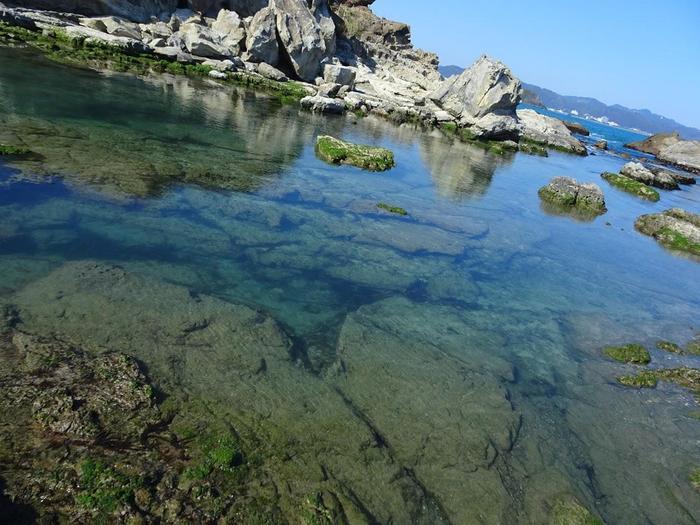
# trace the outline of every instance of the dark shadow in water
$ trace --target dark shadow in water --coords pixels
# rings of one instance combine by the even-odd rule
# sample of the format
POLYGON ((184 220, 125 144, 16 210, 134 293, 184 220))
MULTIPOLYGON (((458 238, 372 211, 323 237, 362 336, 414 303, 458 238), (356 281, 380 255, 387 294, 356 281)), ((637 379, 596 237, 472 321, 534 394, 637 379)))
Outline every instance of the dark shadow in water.
POLYGON ((13 502, 5 493, 6 485, 4 480, 0 477, 0 516, 3 523, 15 525, 26 525, 37 523, 38 516, 35 510, 29 505, 22 504, 13 502))

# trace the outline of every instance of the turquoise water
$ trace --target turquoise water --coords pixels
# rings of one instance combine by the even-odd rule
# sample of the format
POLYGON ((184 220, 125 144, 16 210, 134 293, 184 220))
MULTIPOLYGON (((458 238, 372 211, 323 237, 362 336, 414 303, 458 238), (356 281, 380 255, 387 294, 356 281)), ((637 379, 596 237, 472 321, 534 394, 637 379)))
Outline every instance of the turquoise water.
MULTIPOLYGON (((262 410, 251 398, 285 391, 275 408, 281 431, 296 436, 307 468, 329 450, 338 450, 324 463, 379 522, 541 522, 560 493, 571 494, 610 523, 693 523, 700 514, 700 496, 687 482, 692 466, 700 464, 700 423, 687 415, 697 409, 690 393, 665 383, 655 390, 635 391, 617 386, 615 376, 635 370, 606 361, 599 353, 603 345, 638 341, 652 348, 658 338, 684 343, 699 330, 700 265, 668 251, 633 230, 637 216, 677 206, 700 213, 700 186, 663 193, 660 203, 649 203, 613 189, 599 178, 603 171, 618 171, 625 161, 606 154, 584 158, 553 153, 546 159, 519 154, 497 156, 433 133, 367 119, 316 117, 259 95, 176 77, 142 78, 69 69, 23 51, 0 49, 0 141, 25 144, 37 153, 29 161, 0 163, 0 301, 21 304, 29 329, 65 332, 66 337, 109 344, 105 319, 87 309, 75 323, 70 313, 99 292, 110 305, 110 288, 73 292, 71 263, 88 260, 118 265, 145 283, 163 283, 188 290, 189 297, 211 296, 222 303, 244 304, 272 315, 295 342, 290 365, 274 384, 235 394, 246 410, 229 415, 235 423, 262 410), (609 213, 587 223, 546 212, 537 198, 537 189, 560 174, 599 184, 605 192, 609 213), (314 156, 314 137, 322 133, 393 149, 398 167, 380 174, 324 164, 314 156), (374 460, 349 444, 351 437, 319 429, 346 405, 355 407, 348 420, 360 413, 389 444, 390 456, 374 460), (395 488, 388 464, 411 470, 431 502, 401 515, 412 496, 395 488), (408 217, 391 216, 376 209, 379 201, 406 208, 408 217), (63 293, 71 306, 55 306, 63 293)), ((154 380, 223 401, 234 388, 231 377, 209 363, 190 371, 162 366, 168 356, 144 346, 134 352, 155 372, 154 380)), ((180 307, 160 288, 113 297, 114 316, 151 299, 163 320, 180 307)), ((652 366, 700 364, 699 358, 672 356, 652 349, 652 366)), ((284 469, 281 478, 304 475, 284 469)), ((123 331, 134 320, 125 315, 123 331)))

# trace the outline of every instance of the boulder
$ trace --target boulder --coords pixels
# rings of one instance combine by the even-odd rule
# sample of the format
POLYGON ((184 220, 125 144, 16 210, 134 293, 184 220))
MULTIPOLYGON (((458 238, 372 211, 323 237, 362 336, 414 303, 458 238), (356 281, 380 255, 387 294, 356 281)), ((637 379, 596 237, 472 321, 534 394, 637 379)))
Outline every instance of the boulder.
POLYGON ((151 52, 150 48, 142 41, 130 38, 112 35, 86 27, 75 25, 69 25, 64 28, 65 33, 71 38, 82 40, 88 43, 97 43, 112 46, 118 48, 124 53, 136 55, 151 52))
POLYGON ((138 24, 129 21, 115 16, 107 16, 109 17, 84 18, 80 20, 81 25, 116 36, 120 36, 137 40, 142 40, 142 32, 138 24))
POLYGON ((608 148, 608 142, 605 140, 600 140, 595 143, 595 147, 598 149, 603 150, 607 150, 608 148))
POLYGON ((503 115, 495 113, 490 113, 474 121, 469 130, 473 137, 482 140, 508 140, 517 141, 520 135, 520 129, 517 120, 509 115, 503 115))
POLYGON ((323 78, 324 82, 328 83, 344 85, 348 86, 352 89, 354 87, 356 78, 356 70, 355 68, 334 64, 325 64, 323 68, 323 78))
POLYGON ((224 80, 228 78, 228 76, 225 72, 214 69, 210 71, 209 70, 208 76, 211 78, 218 80, 224 80))
POLYGON ((660 171, 656 174, 645 167, 641 163, 635 162, 629 162, 620 171, 621 174, 627 177, 647 185, 653 186, 664 189, 677 189, 679 188, 678 184, 674 178, 666 173, 667 172, 660 171))
POLYGON ((638 142, 627 144, 626 147, 635 150, 655 155, 659 160, 676 166, 682 169, 695 173, 700 173, 700 141, 688 141, 681 139, 678 133, 673 133, 669 134, 657 134, 638 142))
POLYGON ((271 0, 270 5, 275 14, 277 30, 280 41, 284 48, 294 70, 298 77, 306 81, 313 82, 319 72, 321 60, 325 57, 327 52, 324 37, 316 19, 303 0, 271 0))
POLYGON ((331 114, 341 114, 345 112, 346 108, 344 102, 336 99, 315 95, 317 96, 308 96, 301 99, 300 104, 302 108, 315 112, 331 114))
POLYGON ((635 228, 642 233, 653 237, 661 244, 671 249, 692 254, 700 257, 700 215, 678 208, 674 208, 660 213, 641 216, 635 223, 635 228))
POLYGON ((664 169, 659 167, 653 166, 646 166, 655 176, 660 177, 669 177, 675 180, 679 184, 687 185, 691 185, 696 184, 696 179, 694 176, 676 171, 672 171, 664 169))
POLYGON ((515 116, 515 111, 521 97, 522 87, 520 82, 505 65, 484 55, 460 75, 451 77, 444 82, 429 96, 437 105, 446 110, 465 124, 470 125, 477 119, 491 113, 515 116))
POLYGON ((680 137, 678 133, 660 133, 651 136, 643 140, 627 144, 624 146, 627 148, 656 156, 658 156, 663 149, 679 141, 680 137))
POLYGON ((601 214, 607 211, 605 203, 604 195, 600 187, 594 184, 581 184, 569 177, 556 177, 548 184, 539 190, 539 195, 542 200, 548 203, 553 204, 563 209, 573 209, 594 214, 601 214))
POLYGON ((265 7, 257 12, 253 17, 248 26, 246 45, 247 53, 247 59, 253 62, 264 62, 273 66, 277 65, 279 61, 279 47, 277 39, 276 20, 274 11, 269 7, 265 7))
POLYGON ((266 78, 280 82, 284 82, 288 81, 288 77, 284 73, 278 69, 264 62, 263 62, 258 65, 257 69, 257 73, 266 78))
POLYGON ((220 33, 206 26, 190 22, 181 25, 179 32, 171 38, 180 37, 186 49, 194 55, 209 58, 216 58, 237 56, 240 52, 240 44, 239 35, 229 36, 224 36, 220 33))
POLYGON ((225 45, 234 47, 240 50, 245 39, 246 35, 242 20, 236 12, 222 9, 218 13, 216 20, 211 25, 211 29, 220 35, 224 44, 225 45))
POLYGON ((521 136, 526 139, 562 150, 581 155, 587 155, 585 146, 577 139, 572 135, 563 122, 555 118, 540 114, 531 109, 523 109, 517 111, 521 136))
POLYGON ((330 98, 334 98, 338 96, 339 92, 342 87, 348 87, 339 85, 341 84, 328 83, 324 83, 319 86, 318 95, 324 97, 330 98))
POLYGON ((564 125, 573 133, 585 136, 589 136, 590 134, 589 130, 582 125, 576 122, 568 121, 563 121, 564 125))
POLYGON ((336 27, 329 7, 328 0, 311 0, 311 8, 323 38, 326 51, 326 56, 331 56, 335 54, 336 48, 336 27))

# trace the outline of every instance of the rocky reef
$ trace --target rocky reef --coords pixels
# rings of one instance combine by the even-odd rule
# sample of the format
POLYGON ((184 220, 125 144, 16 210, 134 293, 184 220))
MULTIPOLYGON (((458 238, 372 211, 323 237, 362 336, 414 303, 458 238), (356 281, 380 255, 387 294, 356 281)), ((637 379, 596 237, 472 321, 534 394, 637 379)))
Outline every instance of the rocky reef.
POLYGON ((638 142, 626 144, 625 147, 646 153, 656 156, 659 160, 687 171, 698 174, 700 173, 700 141, 689 141, 681 139, 678 133, 671 133, 669 134, 657 134, 638 142))
POLYGON ((371 1, 335 0, 257 0, 224 2, 155 0, 147 2, 96 0, 90 2, 23 0, 0 5, 0 22, 29 32, 9 31, 11 39, 33 43, 43 39, 41 50, 68 61, 92 63, 96 66, 145 71, 192 72, 216 79, 256 86, 295 80, 294 86, 282 88, 306 108, 323 113, 342 113, 348 110, 364 114, 371 113, 400 123, 411 122, 431 126, 450 123, 462 129, 460 136, 472 140, 535 141, 549 147, 584 155, 586 150, 560 120, 515 112, 522 95, 521 83, 504 64, 484 55, 460 75, 444 80, 438 70, 438 56, 412 47, 409 26, 378 17, 370 10, 371 1))

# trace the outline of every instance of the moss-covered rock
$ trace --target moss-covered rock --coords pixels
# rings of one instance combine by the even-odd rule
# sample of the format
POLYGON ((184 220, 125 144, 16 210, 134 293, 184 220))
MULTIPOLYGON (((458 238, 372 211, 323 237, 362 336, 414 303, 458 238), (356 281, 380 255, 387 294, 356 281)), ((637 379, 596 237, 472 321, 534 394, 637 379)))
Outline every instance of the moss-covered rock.
POLYGON ((607 211, 603 193, 597 185, 593 184, 581 184, 569 177, 558 177, 553 179, 550 183, 540 189, 538 193, 541 199, 547 203, 558 206, 564 209, 568 208, 590 213, 595 214, 602 214, 607 211))
POLYGON ((403 216, 407 216, 408 212, 403 208, 396 206, 391 205, 384 203, 377 204, 377 208, 381 209, 390 213, 399 215, 403 216))
POLYGON ((634 226, 639 232, 652 237, 665 247, 672 250, 686 253, 700 257, 700 215, 677 208, 673 208, 657 214, 644 215, 638 218, 634 226))
POLYGON ((623 385, 634 388, 655 388, 658 382, 658 378, 654 372, 644 371, 638 374, 621 376, 617 378, 618 382, 623 385))
POLYGON ((316 143, 316 150, 318 157, 326 162, 333 164, 346 164, 372 171, 385 171, 394 167, 395 163, 393 152, 384 148, 372 146, 352 144, 329 136, 319 136, 316 143))
POLYGON ((659 341, 656 345, 657 348, 666 352, 678 354, 684 353, 683 352, 680 346, 674 343, 667 341, 659 341))
POLYGON ((606 356, 619 362, 631 364, 648 364, 651 360, 650 354, 644 346, 637 344, 627 344, 629 345, 617 346, 609 346, 604 348, 603 352, 606 356))
POLYGON ((608 172, 605 172, 600 176, 613 186, 628 193, 641 197, 641 198, 655 202, 659 201, 660 197, 659 192, 640 182, 625 176, 608 172))
POLYGON ((5 144, 0 143, 0 156, 24 156, 30 153, 29 149, 22 147, 5 144))
POLYGON ((578 500, 572 496, 565 496, 558 499, 550 512, 549 525, 604 525, 603 521, 597 517, 590 511, 578 502, 578 500))

